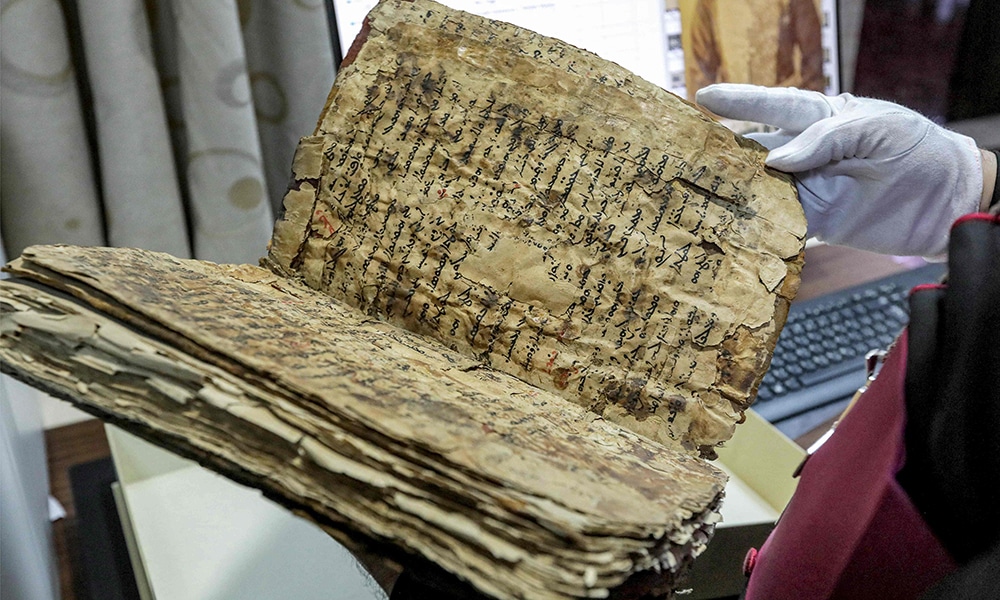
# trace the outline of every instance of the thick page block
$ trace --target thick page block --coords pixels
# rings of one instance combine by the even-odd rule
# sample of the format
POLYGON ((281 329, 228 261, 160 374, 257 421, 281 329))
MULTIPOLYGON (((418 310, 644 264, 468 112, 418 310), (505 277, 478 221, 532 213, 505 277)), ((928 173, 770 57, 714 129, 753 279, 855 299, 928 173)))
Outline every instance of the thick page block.
POLYGON ((640 592, 666 591, 709 541, 726 476, 709 464, 629 432, 572 403, 475 362, 426 339, 364 315, 325 296, 253 265, 217 265, 138 250, 33 246, 10 269, 25 279, 0 281, 0 361, 5 371, 141 436, 250 486, 322 525, 348 547, 387 554, 405 564, 415 558, 431 562, 493 596, 536 598, 601 597, 629 582, 640 592))

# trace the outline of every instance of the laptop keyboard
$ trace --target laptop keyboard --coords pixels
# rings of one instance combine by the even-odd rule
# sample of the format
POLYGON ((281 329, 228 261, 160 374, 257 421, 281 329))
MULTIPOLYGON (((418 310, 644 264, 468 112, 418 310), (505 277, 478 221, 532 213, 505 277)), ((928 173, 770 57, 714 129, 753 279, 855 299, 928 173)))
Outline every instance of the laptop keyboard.
POLYGON ((908 292, 914 285, 939 281, 945 271, 944 264, 934 264, 900 273, 800 303, 793 303, 773 356, 770 369, 760 385, 754 409, 790 437, 798 437, 840 413, 866 378, 865 355, 871 350, 886 349, 908 323, 908 292))

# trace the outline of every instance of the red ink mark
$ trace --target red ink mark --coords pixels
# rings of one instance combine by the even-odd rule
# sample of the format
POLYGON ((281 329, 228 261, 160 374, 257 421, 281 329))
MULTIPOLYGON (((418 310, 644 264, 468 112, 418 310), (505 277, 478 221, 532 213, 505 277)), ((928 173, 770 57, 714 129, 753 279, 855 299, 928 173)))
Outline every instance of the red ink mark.
POLYGON ((577 374, 580 370, 577 366, 572 368, 557 368, 553 374, 553 379, 555 387, 560 390, 567 389, 570 377, 577 374))
POLYGON ((448 196, 448 192, 446 188, 442 188, 444 189, 439 189, 437 192, 438 199, 442 199, 448 196))
POLYGON ((552 351, 548 356, 549 359, 546 364, 544 368, 544 372, 550 372, 555 362, 558 355, 558 351, 552 351))
POLYGON ((495 431, 490 425, 484 423, 481 426, 483 432, 489 434, 487 433, 491 433, 495 431))
POLYGON ((311 341, 307 340, 290 340, 287 342, 289 347, 296 351, 304 351, 311 346, 311 341))
POLYGON ((571 340, 578 337, 572 330, 572 324, 566 323, 562 329, 557 332, 556 337, 559 342, 565 343, 567 339, 571 340))
POLYGON ((326 215, 321 212, 318 209, 315 213, 315 217, 325 224, 330 234, 335 233, 335 229, 331 222, 328 219, 326 215))
POLYGON ((513 189, 520 189, 521 185, 517 182, 516 181, 513 185, 513 189))

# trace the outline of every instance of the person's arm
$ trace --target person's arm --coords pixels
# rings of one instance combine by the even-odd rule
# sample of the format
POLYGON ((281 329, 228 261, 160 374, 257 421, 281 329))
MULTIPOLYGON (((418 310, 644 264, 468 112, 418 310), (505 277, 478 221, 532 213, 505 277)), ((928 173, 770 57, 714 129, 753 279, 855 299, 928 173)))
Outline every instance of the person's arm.
POLYGON ((1000 160, 1000 155, 995 151, 981 150, 983 169, 983 191, 980 206, 980 212, 992 212, 995 214, 1000 214, 1000 172, 998 172, 998 160, 1000 160))

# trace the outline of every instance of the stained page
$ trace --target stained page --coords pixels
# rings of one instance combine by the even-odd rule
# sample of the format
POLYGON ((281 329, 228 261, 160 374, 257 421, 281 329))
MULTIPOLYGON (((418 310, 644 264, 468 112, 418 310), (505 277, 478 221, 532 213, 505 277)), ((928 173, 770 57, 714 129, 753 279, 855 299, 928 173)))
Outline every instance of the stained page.
POLYGON ((590 53, 533 32, 422 1, 384 1, 373 12, 340 73, 314 136, 301 141, 293 169, 294 180, 270 246, 270 265, 369 314, 437 340, 468 357, 571 400, 611 420, 671 446, 706 455, 727 438, 753 398, 799 280, 805 223, 791 179, 764 168, 765 151, 755 143, 739 138, 683 100, 590 53))

